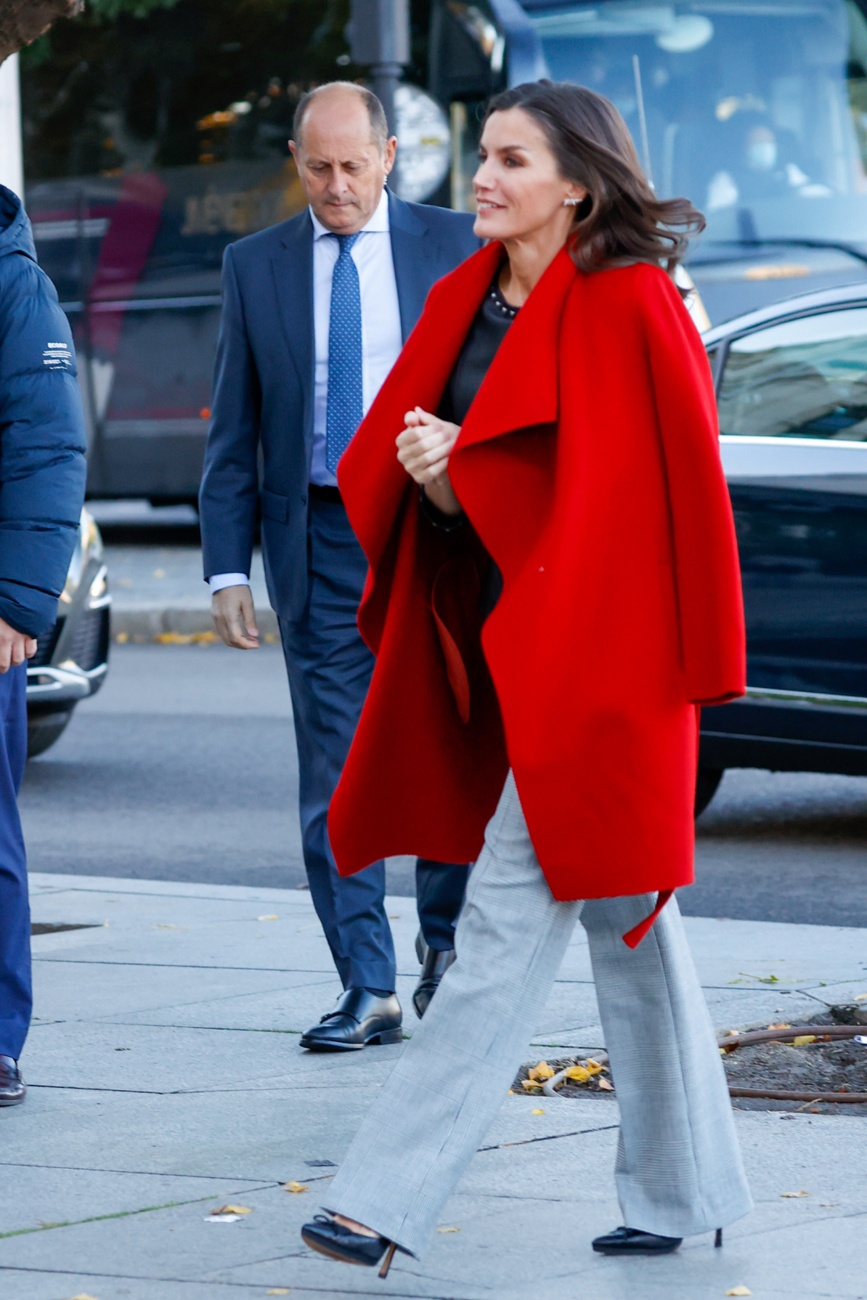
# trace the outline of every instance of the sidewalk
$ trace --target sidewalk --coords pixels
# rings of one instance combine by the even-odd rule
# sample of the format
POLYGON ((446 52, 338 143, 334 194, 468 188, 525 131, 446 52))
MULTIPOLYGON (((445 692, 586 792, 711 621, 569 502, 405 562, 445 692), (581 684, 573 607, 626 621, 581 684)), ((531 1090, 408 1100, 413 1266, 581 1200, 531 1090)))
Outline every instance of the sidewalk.
MULTIPOLYGON (((595 1300, 711 1300, 742 1284, 757 1298, 867 1297, 863 1244, 867 1217, 867 1117, 738 1112, 736 1118, 757 1205, 753 1215, 727 1230, 724 1249, 714 1252, 710 1236, 691 1240, 674 1256, 630 1262, 593 1255, 589 1239, 620 1222, 612 1178, 617 1118, 616 1102, 603 1096, 580 1100, 507 1096, 485 1146, 445 1210, 442 1228, 423 1264, 399 1255, 388 1280, 311 1255, 300 1243, 298 1227, 318 1209, 322 1190, 400 1047, 370 1048, 359 1054, 314 1056, 300 1051, 296 1039, 339 991, 308 893, 43 875, 32 880, 34 923, 93 926, 35 937, 37 1016, 22 1063, 31 1090, 25 1106, 0 1112, 0 1293, 11 1300, 213 1300, 289 1294, 293 1299, 365 1295, 443 1300, 548 1300, 585 1294, 595 1300), (207 1222, 209 1211, 226 1203, 251 1209, 234 1222, 207 1222), (310 1189, 289 1195, 281 1185, 294 1180, 310 1189)), ((861 930, 690 919, 686 923, 715 1023, 720 1030, 792 1019, 867 990, 867 933, 861 930)), ((554 1057, 601 1044, 585 942, 579 926, 529 1056, 554 1057)), ((415 974, 413 900, 389 900, 399 957, 399 992, 407 1009, 415 974)))

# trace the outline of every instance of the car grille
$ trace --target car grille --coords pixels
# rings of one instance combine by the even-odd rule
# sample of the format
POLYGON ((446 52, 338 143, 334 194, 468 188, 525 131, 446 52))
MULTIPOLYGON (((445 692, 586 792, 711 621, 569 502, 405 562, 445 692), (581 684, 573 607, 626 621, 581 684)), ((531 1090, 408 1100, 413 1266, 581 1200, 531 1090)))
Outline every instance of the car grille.
POLYGON ((29 667, 42 667, 50 663, 60 635, 63 629, 64 620, 60 618, 47 633, 37 639, 37 653, 27 661, 29 667))
POLYGON ((69 655, 83 671, 89 672, 105 661, 107 656, 109 633, 109 607, 84 610, 75 621, 69 655))

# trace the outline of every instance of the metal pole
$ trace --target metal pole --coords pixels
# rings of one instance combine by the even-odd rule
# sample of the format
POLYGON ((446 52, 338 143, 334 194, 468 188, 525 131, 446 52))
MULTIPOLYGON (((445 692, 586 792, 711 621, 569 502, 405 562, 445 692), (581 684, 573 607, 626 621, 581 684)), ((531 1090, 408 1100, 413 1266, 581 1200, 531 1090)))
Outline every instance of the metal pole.
POLYGON ((390 133, 396 133, 395 92, 400 82, 403 69, 410 61, 410 37, 409 0, 351 0, 350 20, 346 32, 353 61, 369 70, 370 87, 383 103, 390 133))

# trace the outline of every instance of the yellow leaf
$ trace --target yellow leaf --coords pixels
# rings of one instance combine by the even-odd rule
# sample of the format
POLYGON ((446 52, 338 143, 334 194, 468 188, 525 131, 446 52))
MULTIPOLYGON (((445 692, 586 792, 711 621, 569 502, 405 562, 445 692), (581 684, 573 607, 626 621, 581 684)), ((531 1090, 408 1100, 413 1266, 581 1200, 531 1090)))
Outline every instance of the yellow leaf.
POLYGON ((809 1044, 817 1041, 817 1035, 808 1034, 806 1035, 799 1035, 794 1037, 793 1042, 794 1046, 800 1046, 809 1044))
POLYGON ((786 1029, 792 1027, 788 1022, 782 1022, 768 1025, 767 1027, 769 1030, 786 1029))
POLYGON ((528 1078, 531 1080, 546 1080, 552 1078, 555 1072, 544 1060, 528 1071, 528 1078))
POLYGON ((283 1190, 290 1193, 296 1194, 305 1192, 309 1190, 309 1186, 296 1181, 290 1181, 283 1185, 283 1190))
POLYGON ((286 1295, 290 1294, 290 1288, 277 1287, 279 1288, 271 1288, 266 1291, 265 1295, 286 1295))
POLYGON ((251 1208, 238 1205, 224 1205, 211 1211, 212 1216, 228 1214, 244 1215, 252 1213, 251 1208))
POLYGON ((792 1199, 799 1198, 806 1198, 812 1194, 802 1188, 801 1190, 792 1192, 784 1192, 779 1195, 783 1198, 788 1198, 792 1199))
POLYGON ((115 637, 115 642, 118 644, 124 644, 128 642, 129 638, 129 633, 121 631, 115 637))
POLYGON ((750 1296, 753 1294, 750 1289, 743 1285, 739 1285, 724 1292, 726 1296, 750 1296))
POLYGON ((591 1072, 583 1066, 575 1065, 567 1069, 565 1073, 565 1078, 577 1082, 587 1082, 591 1076, 591 1072))
POLYGON ((860 1001, 867 1000, 867 992, 855 996, 854 1001, 860 1001))
POLYGON ((440 1226, 435 1230, 439 1233, 447 1234, 454 1233, 458 1233, 462 1230, 456 1226, 440 1226))
POLYGON ((541 1091, 541 1084, 534 1080, 527 1079, 522 1081, 522 1087, 524 1091, 533 1093, 541 1091))
POLYGON ((609 1080, 605 1079, 600 1079, 597 1085, 599 1089, 607 1091, 614 1091, 614 1086, 609 1080))
POLYGON ((280 917, 276 914, 265 914, 257 917, 257 921, 264 922, 278 921, 280 917))
POLYGON ((536 1115, 545 1115, 545 1110, 536 1108, 532 1110, 531 1114, 536 1115))

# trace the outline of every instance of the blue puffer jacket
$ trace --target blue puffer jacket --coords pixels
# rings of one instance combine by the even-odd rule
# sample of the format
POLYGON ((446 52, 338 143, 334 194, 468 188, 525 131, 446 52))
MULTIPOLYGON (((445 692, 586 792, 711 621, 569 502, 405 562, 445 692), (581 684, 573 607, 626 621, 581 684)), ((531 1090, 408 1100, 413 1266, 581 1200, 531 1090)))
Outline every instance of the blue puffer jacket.
POLYGON ((18 630, 38 638, 49 630, 57 617, 57 599, 63 588, 78 529, 86 476, 84 427, 71 332, 52 283, 37 264, 31 228, 18 196, 0 185, 0 618, 18 630))

